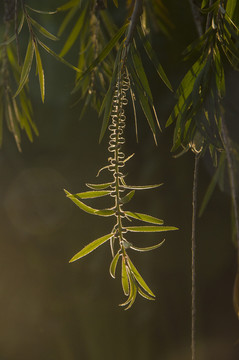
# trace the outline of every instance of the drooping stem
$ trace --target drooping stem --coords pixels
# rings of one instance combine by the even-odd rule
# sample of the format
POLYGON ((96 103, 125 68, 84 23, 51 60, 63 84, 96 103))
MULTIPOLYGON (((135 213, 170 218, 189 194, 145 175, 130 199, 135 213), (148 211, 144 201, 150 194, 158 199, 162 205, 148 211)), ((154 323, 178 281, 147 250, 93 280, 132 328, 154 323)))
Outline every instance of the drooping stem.
POLYGON ((191 237, 192 251, 191 256, 192 254, 192 261, 191 268, 192 272, 191 285, 191 344, 192 360, 196 360, 196 342, 195 338, 196 328, 196 234, 195 236, 196 230, 197 205, 197 198, 198 176, 198 172, 199 158, 200 154, 195 152, 194 171, 193 183, 192 204, 192 233, 191 237))

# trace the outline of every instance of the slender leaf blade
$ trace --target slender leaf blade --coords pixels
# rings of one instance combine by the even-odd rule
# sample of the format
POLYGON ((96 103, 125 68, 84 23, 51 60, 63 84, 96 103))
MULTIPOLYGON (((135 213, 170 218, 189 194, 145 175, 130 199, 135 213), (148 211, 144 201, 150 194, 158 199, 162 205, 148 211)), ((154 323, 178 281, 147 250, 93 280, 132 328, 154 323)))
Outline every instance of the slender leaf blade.
POLYGON ((151 290, 142 277, 130 259, 131 258, 128 258, 128 262, 131 270, 133 273, 135 278, 141 287, 150 295, 154 297, 155 297, 155 295, 151 290))
POLYGON ((40 55, 38 48, 37 43, 34 42, 34 46, 36 59, 37 69, 39 80, 41 95, 42 102, 44 103, 45 95, 45 82, 44 71, 42 65, 42 63, 40 55))
POLYGON ((120 251, 118 251, 112 260, 112 262, 111 262, 109 271, 111 276, 114 278, 115 278, 116 267, 117 267, 118 262, 120 255, 121 257, 120 251))
POLYGON ((178 228, 177 227, 169 226, 132 226, 128 227, 125 227, 125 229, 131 232, 160 232, 171 231, 178 230, 178 228))
POLYGON ((136 247, 132 245, 131 244, 130 248, 136 251, 143 252, 145 252, 157 249, 157 248, 162 246, 165 241, 165 239, 163 240, 159 243, 155 245, 148 247, 136 247))
POLYGON ((113 236, 112 232, 111 234, 108 234, 97 239, 92 242, 84 247, 83 249, 73 256, 71 260, 69 261, 70 263, 75 261, 87 255, 91 252, 93 251, 107 241, 113 236))
POLYGON ((86 191, 88 192, 83 192, 74 194, 75 197, 82 199, 87 199, 101 197, 108 195, 112 192, 110 191, 86 191))
POLYGON ((129 211, 125 211, 125 214, 130 217, 138 220, 154 224, 158 224, 161 225, 165 222, 162 220, 157 218, 150 215, 145 214, 141 213, 133 212, 129 211))
POLYGON ((19 85, 17 90, 14 96, 15 97, 18 95, 26 83, 28 79, 32 64, 34 52, 34 47, 32 38, 30 37, 27 49, 26 54, 23 65, 22 69, 21 74, 19 85))

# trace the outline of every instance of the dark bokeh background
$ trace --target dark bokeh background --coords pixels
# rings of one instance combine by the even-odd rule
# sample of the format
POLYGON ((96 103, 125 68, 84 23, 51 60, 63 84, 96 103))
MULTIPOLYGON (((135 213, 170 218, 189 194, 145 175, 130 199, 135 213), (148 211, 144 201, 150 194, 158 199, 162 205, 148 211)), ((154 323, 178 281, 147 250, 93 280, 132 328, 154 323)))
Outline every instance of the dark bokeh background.
MULTIPOLYGON (((144 254, 132 254, 135 263, 157 296, 156 302, 150 302, 138 297, 133 309, 125 312, 118 305, 123 299, 119 278, 115 280, 111 279, 108 270, 111 259, 110 249, 106 245, 79 262, 69 265, 68 260, 87 243, 111 230, 111 220, 93 217, 80 211, 64 194, 63 187, 72 192, 85 191, 85 182, 94 182, 96 173, 107 161, 107 138, 99 145, 98 140, 101 123, 93 111, 88 111, 84 119, 78 122, 80 107, 70 108, 71 101, 69 95, 74 82, 74 73, 47 55, 42 54, 46 78, 46 104, 41 104, 37 78, 33 73, 30 80, 31 96, 34 107, 34 117, 41 135, 31 144, 23 137, 23 154, 18 152, 12 138, 5 129, 3 147, 0 154, 0 235, 0 359, 7 360, 76 360, 145 359, 190 360, 191 252, 191 196, 193 165, 193 156, 189 153, 178 159, 173 159, 170 153, 172 129, 164 130, 162 134, 158 134, 158 147, 154 146, 153 138, 143 117, 139 119, 139 145, 135 141, 132 115, 128 114, 126 153, 136 153, 128 166, 128 183, 143 184, 163 182, 164 186, 148 192, 137 193, 130 208, 163 218, 166 224, 178 226, 181 230, 166 235, 166 244, 156 251, 144 254)), ((239 358, 239 348, 235 343, 239 337, 239 328, 232 304, 232 290, 236 267, 236 253, 231 238, 231 208, 229 196, 217 189, 203 217, 197 221, 197 334, 198 360, 235 360, 239 358)), ((181 52, 194 38, 195 32, 187 0, 180 2, 171 0, 168 4, 174 27, 171 31, 172 37, 169 41, 159 34, 154 37, 154 45, 175 88, 187 67, 182 63, 181 52)), ((159 81, 152 70, 152 66, 145 60, 161 123, 164 125, 174 103, 174 97, 159 81)), ((228 70, 228 97, 226 101, 231 132, 238 138, 238 77, 228 70)), ((213 171, 210 159, 205 158, 200 165, 199 197, 203 196, 213 171)), ((40 21, 55 34, 62 16, 53 16, 50 24, 47 16, 40 16, 40 21)), ((54 9, 57 1, 31 2, 36 7, 43 9, 54 9)), ((135 238, 137 244, 157 242, 158 234, 135 238)), ((74 61, 76 54, 73 50, 70 60, 74 61)), ((101 181, 107 180, 107 174, 102 174, 101 181)), ((63 45, 54 45, 57 51, 63 45)))

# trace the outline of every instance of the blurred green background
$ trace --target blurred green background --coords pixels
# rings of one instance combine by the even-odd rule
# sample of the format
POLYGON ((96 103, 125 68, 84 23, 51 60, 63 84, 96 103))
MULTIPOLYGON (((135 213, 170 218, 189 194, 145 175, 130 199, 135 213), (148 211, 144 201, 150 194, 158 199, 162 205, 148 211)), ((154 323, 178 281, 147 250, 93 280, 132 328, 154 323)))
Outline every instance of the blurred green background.
MULTIPOLYGON (((152 214, 165 220, 165 224, 177 226, 180 231, 166 234, 166 242, 159 250, 144 254, 132 254, 135 264, 157 296, 155 303, 138 297, 133 308, 126 312, 117 305, 124 300, 119 279, 113 280, 108 273, 111 256, 109 247, 105 245, 79 262, 68 264, 69 259, 87 243, 111 230, 111 220, 92 217, 80 211, 63 193, 64 187, 73 193, 84 191, 86 182, 94 182, 98 169, 105 165, 108 157, 106 137, 100 146, 98 142, 101 123, 94 111, 89 110, 83 120, 79 122, 80 106, 72 108, 70 94, 74 81, 74 73, 47 55, 42 53, 46 79, 46 104, 41 105, 38 81, 33 70, 30 81, 31 97, 34 109, 34 118, 41 134, 31 145, 23 135, 22 154, 18 152, 12 137, 5 128, 3 145, 0 155, 0 333, 0 359, 5 360, 79 360, 138 360, 145 359, 190 360, 191 292, 191 194, 193 170, 193 155, 189 153, 175 160, 170 153, 173 129, 167 129, 158 134, 158 148, 154 144, 152 135, 143 117, 139 119, 139 145, 135 139, 132 113, 128 113, 126 154, 136 153, 127 166, 127 183, 132 184, 165 183, 159 189, 138 193, 130 205, 130 209, 152 214)), ((197 335, 198 359, 209 360, 238 360, 239 348, 236 342, 239 338, 239 328, 232 304, 232 293, 234 277, 236 272, 236 251, 231 239, 231 208, 229 196, 217 189, 203 217, 198 220, 197 237, 197 335)), ((181 52, 196 36, 188 1, 177 1, 169 0, 167 4, 172 22, 171 39, 166 39, 159 32, 154 36, 153 43, 174 87, 178 85, 187 65, 182 62, 181 52)), ((174 96, 160 82, 145 59, 161 124, 165 124, 174 103, 174 96)), ((227 71, 228 96, 225 101, 230 131, 238 141, 238 74, 227 71)), ((200 164, 199 187, 199 198, 202 199, 213 172, 210 159, 206 157, 200 164)), ((50 18, 42 15, 37 19, 55 34, 62 18, 60 14, 50 18)), ((31 6, 41 9, 53 9, 61 3, 55 0, 47 1, 31 1, 31 6)), ((137 244, 147 241, 153 245, 160 235, 146 235, 135 239, 137 244)), ((77 46, 67 59, 74 62, 77 56, 77 46)), ((101 174, 102 182, 108 179, 108 173, 101 174)), ((58 52, 62 43, 53 45, 58 52)))

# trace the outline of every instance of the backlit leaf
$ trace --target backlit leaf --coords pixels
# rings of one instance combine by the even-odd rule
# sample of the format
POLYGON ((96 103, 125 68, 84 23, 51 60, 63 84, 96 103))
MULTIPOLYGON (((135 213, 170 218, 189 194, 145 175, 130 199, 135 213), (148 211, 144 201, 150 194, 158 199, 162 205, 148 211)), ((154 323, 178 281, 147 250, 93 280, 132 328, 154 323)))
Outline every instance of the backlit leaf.
POLYGON ((105 196, 110 194, 112 192, 110 191, 86 191, 88 192, 77 193, 73 195, 77 197, 78 198, 82 199, 95 198, 105 196))
POLYGON ((128 203, 130 201, 134 195, 135 194, 135 190, 133 190, 131 191, 121 199, 121 203, 124 204, 128 203))
POLYGON ((145 247, 141 248, 142 247, 136 247, 132 245, 131 244, 130 248, 136 251, 143 252, 151 251, 152 250, 156 249, 161 246, 162 246, 165 241, 165 238, 163 241, 155 245, 149 247, 145 247))
POLYGON ((32 41, 31 36, 28 43, 28 45, 22 69, 21 74, 19 85, 17 90, 14 96, 15 97, 19 94, 23 87, 26 83, 28 79, 32 64, 34 52, 33 39, 32 41))
POLYGON ((163 220, 157 218, 146 214, 140 213, 135 212, 125 211, 125 214, 130 217, 135 218, 135 219, 150 223, 157 224, 163 225, 162 224, 164 223, 163 220))
POLYGON ((60 40, 56 36, 52 34, 42 26, 33 19, 29 17, 30 21, 35 28, 43 35, 47 38, 48 38, 55 41, 58 40, 60 40))
POLYGON ((114 278, 115 278, 116 266, 117 268, 118 261, 121 254, 120 255, 120 251, 118 251, 112 260, 112 262, 111 262, 109 271, 111 276, 114 278))
POLYGON ((135 278, 141 287, 150 295, 154 297, 155 297, 154 293, 153 293, 144 280, 130 259, 131 258, 128 258, 128 262, 131 270, 133 273, 135 278))
POLYGON ((41 93, 41 98, 43 103, 44 103, 45 93, 45 82, 44 73, 42 65, 42 63, 40 55, 38 48, 37 43, 34 42, 34 46, 36 59, 37 69, 39 80, 40 87, 41 93))
POLYGON ((87 255, 91 252, 93 251, 101 245, 110 239, 113 235, 114 234, 109 234, 94 240, 94 241, 87 245, 80 251, 75 255, 72 258, 69 262, 73 262, 87 255))
POLYGON ((122 262, 121 275, 121 279, 123 291, 126 296, 130 295, 129 294, 129 283, 128 276, 126 268, 125 259, 123 255, 122 258, 122 262))
POLYGON ((108 182, 110 183, 98 184, 87 184, 89 183, 85 184, 90 188, 96 190, 102 190, 108 188, 112 185, 112 182, 108 182))
POLYGON ((178 230, 178 228, 171 226, 134 226, 130 227, 126 227, 124 228, 131 232, 158 232, 171 231, 178 230))

